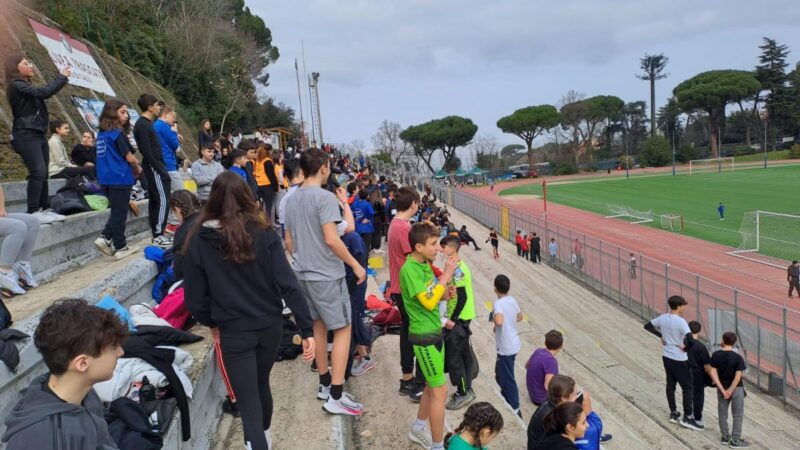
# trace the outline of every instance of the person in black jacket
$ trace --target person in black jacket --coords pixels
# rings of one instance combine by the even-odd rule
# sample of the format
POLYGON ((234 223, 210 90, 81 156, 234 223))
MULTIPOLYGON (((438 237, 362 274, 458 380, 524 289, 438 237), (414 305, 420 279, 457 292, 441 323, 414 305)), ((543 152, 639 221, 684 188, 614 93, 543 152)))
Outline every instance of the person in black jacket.
POLYGON ((94 134, 90 131, 84 131, 81 135, 81 143, 74 146, 71 152, 70 157, 73 163, 82 167, 94 167, 96 163, 96 148, 94 142, 94 134))
POLYGON ((562 450, 577 449, 575 443, 576 439, 583 437, 588 427, 586 419, 586 414, 580 404, 572 402, 565 402, 560 404, 544 418, 544 429, 548 434, 531 448, 533 450, 562 450))
POLYGON ((46 136, 49 124, 48 110, 45 101, 61 90, 68 82, 68 78, 72 73, 71 68, 67 67, 54 79, 44 87, 38 87, 31 84, 34 73, 34 65, 21 53, 15 53, 6 58, 4 67, 6 84, 6 95, 12 111, 13 121, 11 137, 14 150, 23 160, 28 171, 27 200, 27 213, 34 213, 49 208, 48 176, 49 158, 49 148, 46 136))
POLYGON ((168 236, 164 235, 168 218, 169 199, 171 191, 171 179, 163 161, 163 154, 160 141, 154 128, 153 123, 160 113, 161 106, 157 98, 150 94, 142 94, 137 101, 137 105, 142 112, 133 129, 133 133, 138 149, 142 156, 142 167, 147 186, 149 200, 148 205, 149 221, 154 245, 165 247, 172 247, 172 241, 168 236))
POLYGON ((272 412, 272 398, 269 385, 269 376, 282 334, 282 297, 293 313, 303 341, 304 360, 309 361, 314 357, 315 346, 310 312, 293 271, 287 260, 281 240, 259 209, 241 176, 226 170, 215 179, 208 203, 188 237, 188 246, 181 262, 184 278, 186 306, 199 323, 211 327, 213 334, 219 334, 223 357, 241 414, 246 444, 253 450, 268 450, 271 442, 270 428, 272 412))

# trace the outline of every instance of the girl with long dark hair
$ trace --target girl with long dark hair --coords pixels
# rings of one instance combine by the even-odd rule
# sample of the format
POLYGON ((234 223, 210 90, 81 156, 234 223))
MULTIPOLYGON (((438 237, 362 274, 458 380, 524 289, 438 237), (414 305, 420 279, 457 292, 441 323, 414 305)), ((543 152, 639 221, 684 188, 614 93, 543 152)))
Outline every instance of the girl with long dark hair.
POLYGON ((27 202, 27 213, 35 213, 42 223, 47 223, 56 220, 63 220, 63 216, 58 215, 49 211, 48 173, 49 159, 49 148, 46 136, 49 125, 49 116, 45 100, 59 92, 68 82, 68 78, 72 73, 71 68, 66 68, 48 84, 42 87, 34 86, 31 82, 34 75, 34 66, 23 53, 13 53, 6 58, 4 66, 7 99, 11 107, 13 117, 12 136, 12 146, 17 154, 22 158, 28 171, 27 202))
POLYGON ((190 233, 186 250, 181 263, 184 277, 186 306, 199 323, 211 327, 213 335, 218 333, 224 362, 242 419, 245 443, 250 450, 267 450, 272 446, 270 429, 273 407, 269 378, 282 334, 282 297, 292 311, 303 338, 304 359, 310 361, 314 356, 315 346, 309 309, 284 252, 282 241, 258 206, 241 176, 226 170, 215 179, 208 202, 190 233))
POLYGON ((201 123, 201 128, 199 132, 198 139, 198 145, 200 149, 205 148, 208 146, 213 147, 214 143, 213 132, 210 120, 208 119, 203 119, 201 123))
POLYGON ((115 99, 106 100, 101 116, 97 141, 97 179, 109 201, 110 207, 110 216, 100 236, 94 243, 101 252, 119 259, 131 254, 135 251, 127 246, 125 231, 131 191, 136 179, 141 173, 141 168, 133 153, 128 136, 130 125, 127 105, 115 99))

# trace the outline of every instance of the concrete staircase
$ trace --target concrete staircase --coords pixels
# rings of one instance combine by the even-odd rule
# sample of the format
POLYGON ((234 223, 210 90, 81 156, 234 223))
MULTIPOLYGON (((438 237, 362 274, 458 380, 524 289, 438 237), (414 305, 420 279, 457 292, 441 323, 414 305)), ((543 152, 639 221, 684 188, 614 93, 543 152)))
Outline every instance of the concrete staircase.
MULTIPOLYGON (((14 319, 13 327, 32 336, 42 311, 56 300, 63 297, 82 298, 94 303, 106 295, 111 295, 125 307, 142 302, 153 304, 150 291, 157 273, 156 265, 144 258, 141 252, 118 261, 100 254, 92 245, 108 218, 109 210, 71 215, 64 222, 42 225, 32 260, 32 267, 41 285, 24 295, 4 300, 14 319)), ((200 342, 182 347, 195 359, 193 365, 187 373, 194 385, 194 397, 190 403, 192 440, 182 442, 179 417, 174 417, 164 438, 164 449, 206 449, 219 421, 224 388, 218 375, 210 335, 205 327, 197 326, 191 331, 206 338, 200 342)), ((40 355, 34 347, 32 337, 17 343, 20 353, 20 364, 13 373, 0 363, 0 417, 5 418, 20 397, 20 392, 33 378, 46 371, 40 355)), ((141 214, 137 217, 129 216, 126 233, 131 244, 142 248, 150 244, 146 200, 139 203, 141 214)), ((25 210, 25 182, 3 183, 8 212, 20 212, 25 210)), ((60 180, 52 180, 49 187, 53 193, 64 183, 60 180)), ((0 420, 0 435, 5 429, 0 420)))

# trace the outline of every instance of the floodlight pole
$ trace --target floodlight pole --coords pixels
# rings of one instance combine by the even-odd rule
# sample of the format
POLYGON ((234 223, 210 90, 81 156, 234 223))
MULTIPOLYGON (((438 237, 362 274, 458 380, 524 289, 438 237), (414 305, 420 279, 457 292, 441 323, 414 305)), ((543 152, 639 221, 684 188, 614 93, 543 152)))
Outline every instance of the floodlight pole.
POLYGON ((763 121, 764 125, 764 167, 766 170, 768 162, 767 153, 767 118, 766 109, 762 114, 763 121))
POLYGON ((674 135, 674 130, 673 130, 671 142, 672 144, 672 175, 674 176, 676 175, 675 156, 676 158, 674 135))

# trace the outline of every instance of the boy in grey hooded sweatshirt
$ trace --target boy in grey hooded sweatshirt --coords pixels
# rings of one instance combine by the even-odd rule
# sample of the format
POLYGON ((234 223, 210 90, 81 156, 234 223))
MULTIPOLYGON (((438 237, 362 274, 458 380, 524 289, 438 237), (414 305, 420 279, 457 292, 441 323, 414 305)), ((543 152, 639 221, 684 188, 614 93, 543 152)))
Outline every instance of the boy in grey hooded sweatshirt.
POLYGON ((122 353, 120 345, 127 335, 127 329, 114 313, 88 304, 85 300, 65 299, 57 302, 46 309, 35 332, 34 342, 50 372, 37 377, 23 392, 23 396, 6 418, 5 423, 7 428, 2 441, 7 443, 7 450, 37 449, 42 450, 115 450, 117 446, 109 433, 100 399, 92 387, 95 383, 111 379, 117 359, 122 353))

